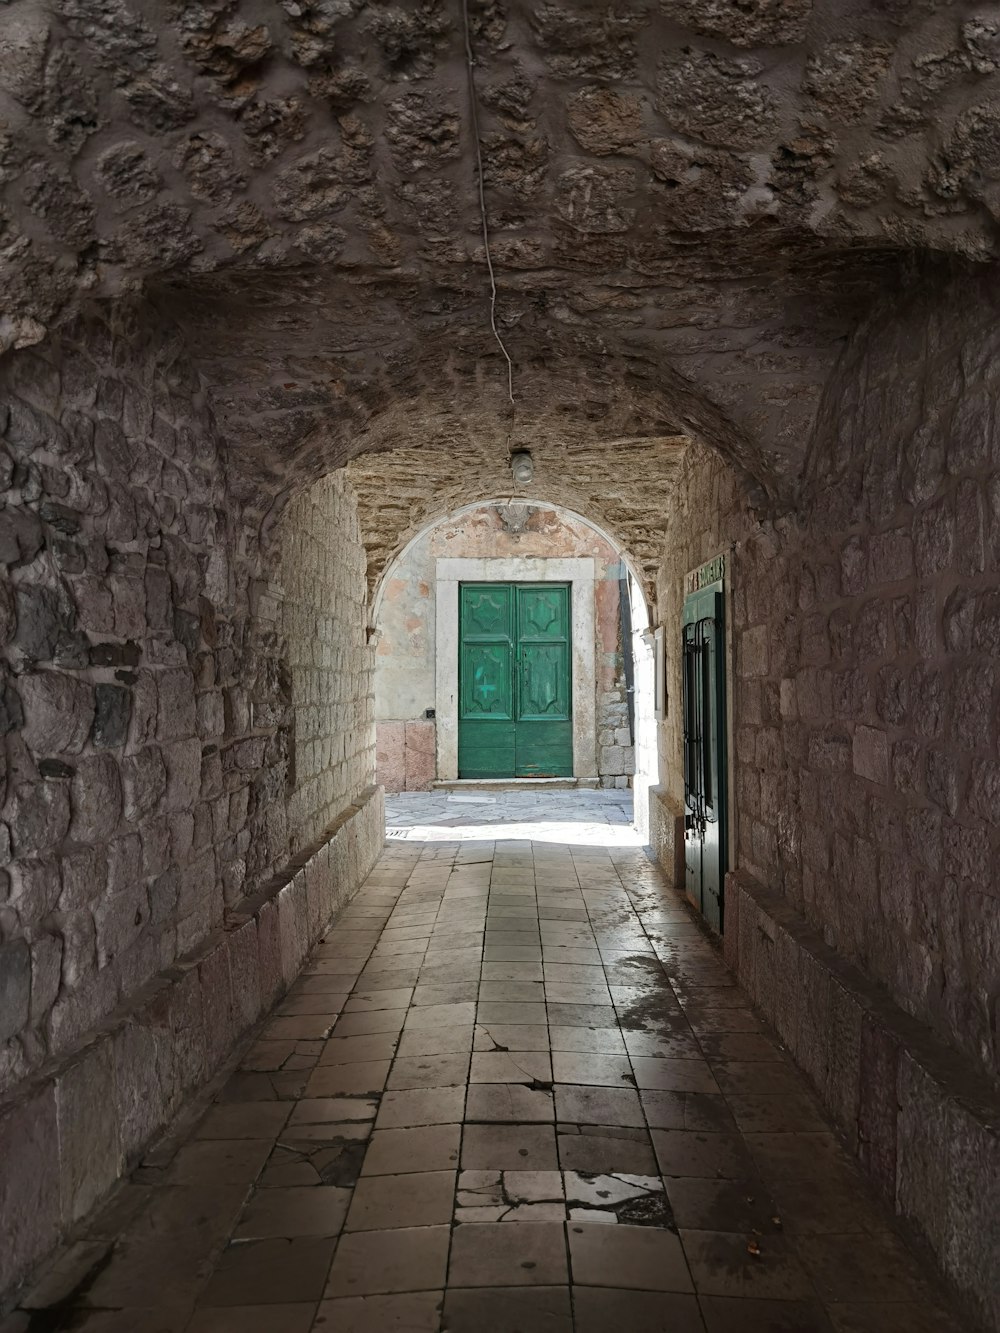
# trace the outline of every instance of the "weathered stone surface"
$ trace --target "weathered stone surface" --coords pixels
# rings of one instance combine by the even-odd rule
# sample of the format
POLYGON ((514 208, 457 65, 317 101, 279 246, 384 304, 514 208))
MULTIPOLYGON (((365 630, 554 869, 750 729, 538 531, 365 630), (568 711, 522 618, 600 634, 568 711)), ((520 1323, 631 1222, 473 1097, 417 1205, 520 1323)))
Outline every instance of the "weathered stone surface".
POLYGON ((122 810, 121 778, 114 758, 109 755, 94 755, 82 759, 77 763, 71 787, 72 819, 70 830, 74 839, 79 842, 100 844, 109 838, 117 828, 122 810))
MULTIPOLYGON (((970 958, 959 941, 969 912, 992 934, 996 895, 987 858, 997 855, 996 686, 992 576, 982 574, 981 474, 997 467, 991 400, 997 291, 962 276, 902 303, 887 303, 846 356, 821 416, 798 511, 776 525, 756 521, 737 504, 722 518, 718 496, 724 473, 687 453, 666 530, 689 534, 668 558, 658 585, 658 611, 668 624, 679 615, 684 574, 716 551, 730 552, 738 728, 732 753, 740 818, 738 861, 786 894, 837 950, 898 998, 904 1008, 995 1078, 999 1065, 990 1026, 995 967, 970 958), (945 479, 937 460, 944 445, 906 405, 934 399, 946 419, 962 403, 962 440, 991 439, 990 445, 954 454, 954 472, 945 479), (769 690, 778 701, 783 744, 774 746, 764 704, 769 690), (785 683, 795 675, 794 707, 785 683)), ((829 1088, 848 1131, 857 1092, 839 1054, 829 1088)), ((666 772, 681 773, 680 717, 667 715, 666 772)))
POLYGON ((726 952, 752 999, 763 1008, 774 991, 772 967, 761 965, 761 941, 768 963, 777 940, 786 939, 812 997, 825 996, 818 1007, 778 1009, 779 1026, 789 1016, 801 1019, 793 1047, 796 1058, 806 1067, 826 1108, 835 1116, 869 1177, 886 1199, 925 1240, 987 1328, 996 1317, 993 1285, 981 1280, 990 1263, 982 1257, 997 1240, 993 1219, 985 1219, 978 1186, 994 1181, 1000 1160, 996 1153, 995 1094, 877 991, 854 969, 845 965, 780 897, 741 872, 727 876, 727 898, 738 901, 739 942, 726 952), (808 1012, 821 1023, 801 1027, 802 1013, 808 1012))
POLYGON ((85 847, 74 849, 62 858, 61 868, 62 889, 59 899, 60 909, 64 911, 89 905, 103 890, 107 876, 107 853, 105 848, 85 847))
MULTIPOLYGON (((932 10, 846 14, 832 0, 742 4, 685 0, 606 11, 516 3, 473 26, 472 43, 484 170, 502 300, 525 368, 555 348, 591 374, 609 354, 626 360, 637 391, 653 392, 661 407, 634 419, 680 425, 704 442, 713 435, 710 405, 730 422, 731 439, 711 439, 768 482, 795 476, 820 389, 842 338, 894 264, 886 251, 950 250, 975 259, 997 254, 993 28, 972 5, 958 6, 953 45, 945 52, 932 10), (542 307, 517 273, 544 268, 548 298, 542 307), (802 299, 811 300, 824 333, 813 338, 798 315, 802 299), (587 157, 567 162, 567 135, 587 157), (638 159, 633 170, 606 157, 625 153, 638 159), (732 284, 730 299, 711 289, 719 277, 732 284), (708 329, 717 331, 712 356, 702 346, 708 329), (622 285, 624 253, 636 269, 622 285), (595 337, 577 337, 581 316, 595 337)), ((260 14, 169 15, 157 34, 120 6, 120 26, 143 37, 123 44, 107 13, 55 27, 24 18, 10 42, 9 79, 21 119, 4 186, 13 237, 5 346, 39 338, 90 299, 132 290, 149 276, 173 291, 212 398, 255 483, 278 493, 285 449, 317 477, 316 450, 354 451, 358 423, 379 418, 416 369, 438 392, 442 347, 464 383, 484 392, 479 357, 502 377, 506 367, 481 318, 482 255, 462 26, 437 9, 322 15, 265 2, 260 14), (332 378, 321 371, 324 345, 354 358, 332 378), (399 353, 382 359, 381 330, 389 330, 399 353), (100 147, 83 161, 78 150, 100 128, 100 147), (235 323, 248 357, 228 354, 235 323), (413 280, 392 289, 401 263, 413 280), (368 342, 352 337, 361 311, 368 342)), ((544 415, 550 400, 523 384, 521 411, 544 415)), ((590 432, 585 413, 574 413, 573 431, 590 432)))
POLYGON ((377 724, 376 761, 376 779, 388 792, 405 791, 405 722, 380 719, 377 724))
POLYGON ((631 746, 601 746, 598 758, 599 771, 609 776, 624 776, 634 771, 634 752, 631 746))
POLYGON ((201 782, 201 743, 197 740, 188 740, 163 746, 161 751, 167 772, 167 789, 166 798, 169 809, 177 811, 190 808, 198 799, 201 782))
MULTIPOLYGON (((200 405, 185 356, 166 326, 151 327, 149 313, 121 310, 96 319, 70 339, 29 365, 5 361, 0 378, 18 389, 16 420, 6 408, 16 395, 0 393, 0 432, 16 455, 9 479, 18 485, 8 556, 14 576, 4 587, 0 839, 5 907, 4 1023, 11 1028, 0 1067, 5 1094, 44 1063, 70 1059, 116 1008, 151 984, 156 995, 179 952, 196 950, 249 889, 257 889, 285 866, 295 846, 315 838, 371 779, 374 755, 370 699, 357 700, 356 678, 370 670, 363 625, 364 562, 351 492, 336 479, 291 506, 262 558, 250 511, 241 519, 231 502, 211 421, 200 405), (301 703, 297 763, 291 765, 292 698, 301 703), (75 405, 72 437, 57 421, 67 402, 75 405), (260 598, 249 587, 264 586, 280 565, 279 582, 260 598), (224 770, 223 753, 238 761, 224 770)), ((157 1129, 259 1012, 256 939, 239 931, 240 994, 229 1019, 206 1037, 201 988, 187 989, 168 1018, 150 1013, 116 1051, 113 1097, 80 1075, 78 1118, 84 1138, 100 1104, 108 1135, 90 1161, 77 1151, 63 1173, 63 1219, 78 1215, 107 1188, 124 1159, 157 1129)), ((296 898, 289 932, 308 943, 317 924, 296 898)))
POLYGON ((54 672, 42 672, 22 678, 19 690, 24 717, 23 736, 26 743, 38 754, 76 754, 82 749, 94 717, 94 693, 89 685, 72 677, 54 672))
POLYGON ((95 711, 92 735, 94 745, 100 748, 120 749, 127 739, 131 705, 131 692, 126 688, 114 685, 98 684, 95 688, 95 711))
MULTIPOLYGON (((946 1268, 963 1290, 970 1293, 974 1310, 985 1326, 995 1326, 1000 1316, 1000 1302, 995 1283, 983 1286, 982 1275, 990 1270, 1000 1237, 1000 1223, 986 1200, 995 1190, 1000 1179, 1000 1141, 995 1123, 987 1125, 975 1110, 959 1102, 954 1107, 950 1120, 954 1135, 949 1144, 949 1186, 945 1196, 948 1202, 944 1255, 946 1268)), ((942 1199, 938 1197, 933 1202, 939 1210, 942 1199)))
POLYGON ((873 782, 888 785, 889 775, 888 739, 885 732, 875 728, 860 726, 855 729, 853 740, 853 770, 859 776, 873 782))
POLYGON ((436 775, 436 728, 432 722, 406 722, 405 727, 405 789, 413 791, 420 790, 428 790, 436 775))
POLYGON ((58 845, 69 829, 70 821, 70 801, 67 780, 51 779, 19 784, 11 790, 5 812, 9 827, 13 852, 18 856, 30 856, 35 853, 45 852, 58 845))
POLYGON ((208 1068, 216 1067, 231 1048, 240 1029, 236 1021, 236 1011, 230 963, 230 941, 223 940, 198 964, 199 984, 203 1002, 206 1064, 208 1068))
POLYGON ((44 860, 17 860, 9 862, 8 899, 26 921, 44 921, 59 899, 59 863, 52 856, 44 860))
POLYGON ((7 1242, 0 1249, 0 1289, 8 1290, 31 1264, 50 1250, 58 1238, 60 1221, 59 1165, 55 1098, 52 1084, 45 1084, 39 1091, 10 1107, 0 1118, 0 1207, 6 1220, 7 1242))
POLYGON ((892 1203, 896 1197, 896 1184, 899 1042, 895 1035, 883 1027, 878 1014, 871 1014, 862 1026, 860 1051, 859 1110, 858 1115, 859 1157, 867 1173, 874 1181, 881 1194, 892 1203))
POLYGON ((569 126, 574 137, 583 149, 600 155, 625 152, 643 139, 643 120, 641 103, 637 99, 620 95, 612 89, 596 86, 580 90, 570 99, 567 110, 569 126))
POLYGON ((724 0, 663 0, 664 11, 675 21, 696 32, 725 40, 739 46, 775 46, 798 42, 803 38, 813 6, 812 0, 754 0, 747 4, 733 5, 724 0))
POLYGON ((16 617, 14 595, 12 588, 6 582, 0 585, 0 646, 5 647, 13 637, 16 629, 16 617))
POLYGON ((561 219, 576 232, 597 235, 608 235, 628 231, 636 212, 630 201, 636 186, 635 173, 631 168, 581 164, 563 170, 558 181, 557 206, 561 219))
POLYGON ((225 138, 216 132, 193 132, 182 140, 174 155, 175 165, 186 174, 190 181, 192 194, 197 198, 216 203, 228 203, 235 191, 246 184, 246 177, 236 164, 231 146, 225 138))
POLYGON ((150 746, 123 760, 122 773, 125 818, 131 823, 137 822, 143 816, 156 809, 166 790, 167 774, 160 747, 150 746))
POLYGON ((711 144, 740 149, 752 148, 772 133, 774 121, 773 101, 766 85, 756 80, 762 68, 755 60, 743 57, 732 59, 690 48, 683 53, 665 58, 659 65, 657 107, 673 129, 711 144))
POLYGON ((421 91, 414 91, 405 94, 390 105, 388 109, 386 136, 397 164, 408 169, 420 169, 458 157, 460 152, 459 121, 452 98, 447 99, 421 91))
POLYGON ((157 735, 159 739, 169 741, 187 738, 195 732, 196 706, 194 684, 190 671, 179 669, 170 669, 157 674, 158 703, 157 735))
POLYGON ((64 1224, 75 1221, 87 1213, 107 1189, 107 1182, 120 1175, 123 1165, 119 1146, 118 1123, 114 1115, 109 1113, 115 1099, 114 1069, 110 1042, 105 1040, 88 1047, 80 1058, 71 1062, 56 1080, 55 1089, 59 1142, 61 1216, 64 1224))
POLYGON ((126 1162, 134 1162, 138 1150, 150 1140, 171 1101, 172 1087, 172 1060, 164 1029, 141 1022, 132 1017, 112 1035, 111 1048, 114 1071, 114 1115, 118 1125, 121 1151, 126 1162))
POLYGON ((849 41, 829 43, 809 58, 803 83, 804 90, 832 121, 854 123, 862 119, 867 106, 878 96, 880 85, 890 65, 893 53, 889 43, 849 41))
MULTIPOLYGON (((38 660, 52 660, 67 629, 65 609, 54 591, 48 588, 22 585, 15 589, 15 610, 17 626, 14 643, 28 658, 38 660)), ((21 544, 19 550, 23 554, 32 549, 21 544)))
MULTIPOLYGON (((257 922, 252 919, 230 934, 229 945, 229 957, 233 1002, 233 1029, 237 1036, 248 1030, 264 1010, 262 1004, 257 933, 257 922)), ((310 915, 309 927, 310 939, 315 941, 326 923, 325 919, 316 920, 310 915)), ((326 850, 325 846, 318 855, 325 856, 326 850)))
POLYGON ((953 1112, 942 1089, 909 1053, 901 1054, 898 1069, 899 1112, 897 1130, 897 1209, 905 1219, 923 1229, 935 1251, 939 1253, 945 1251, 948 1220, 951 1213, 949 1194, 951 1185, 948 1150, 942 1150, 942 1143, 952 1144, 954 1137, 953 1112))
POLYGON ((0 1042, 16 1035, 27 1025, 30 1012, 31 986, 31 951, 26 939, 14 939, 0 946, 0 1042))
MULTIPOLYGON (((59 936, 51 933, 37 934, 31 944, 31 998, 30 1015, 33 1022, 42 1022, 50 1011, 60 990, 63 952, 63 942, 59 936)), ((49 931, 53 927, 49 921, 49 931)))
POLYGON ((98 157, 95 167, 96 180, 103 189, 117 201, 120 207, 130 207, 146 203, 154 199, 162 180, 140 143, 124 140, 108 148, 98 157))

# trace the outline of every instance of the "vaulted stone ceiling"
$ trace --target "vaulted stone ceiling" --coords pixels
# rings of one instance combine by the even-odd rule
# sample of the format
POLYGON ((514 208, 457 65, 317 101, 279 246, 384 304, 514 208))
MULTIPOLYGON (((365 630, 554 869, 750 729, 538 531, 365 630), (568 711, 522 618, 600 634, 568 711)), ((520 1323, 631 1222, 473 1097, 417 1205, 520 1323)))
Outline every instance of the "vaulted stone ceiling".
POLYGON ((461 0, 397 4, 334 0, 48 0, 14 0, 0 17, 0 259, 5 297, 0 345, 30 345, 85 302, 142 290, 183 329, 246 493, 275 497, 366 450, 426 449, 425 463, 447 481, 456 445, 477 436, 465 461, 525 445, 571 469, 575 450, 596 450, 611 488, 626 462, 611 440, 698 438, 724 450, 769 492, 789 491, 799 471, 819 393, 845 337, 887 285, 907 281, 913 252, 989 262, 997 255, 1000 208, 1000 23, 994 6, 921 0, 675 0, 564 4, 468 0, 487 216, 498 287, 496 324, 514 362, 512 411, 504 361, 491 330, 461 0))
POLYGON ((597 442, 567 437, 556 414, 551 423, 542 418, 537 427, 542 446, 531 451, 536 465, 531 483, 516 485, 507 461, 506 443, 492 422, 466 420, 467 428, 444 440, 425 421, 421 444, 384 451, 359 453, 347 466, 347 475, 358 497, 361 533, 368 555, 368 578, 370 595, 393 558, 415 537, 436 522, 485 499, 557 504, 598 525, 627 556, 643 582, 646 599, 654 602, 656 574, 662 557, 671 487, 687 441, 685 436, 606 437, 597 442))

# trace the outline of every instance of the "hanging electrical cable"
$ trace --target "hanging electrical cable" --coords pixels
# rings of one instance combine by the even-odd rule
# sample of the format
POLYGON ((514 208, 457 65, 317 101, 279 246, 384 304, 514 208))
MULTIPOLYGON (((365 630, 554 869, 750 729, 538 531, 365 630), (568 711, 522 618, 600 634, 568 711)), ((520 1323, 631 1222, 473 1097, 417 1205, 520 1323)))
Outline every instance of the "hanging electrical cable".
POLYGON ((468 0, 462 0, 471 124, 476 154, 478 189, 484 249, 490 284, 490 322, 493 335, 507 363, 508 395, 511 406, 511 429, 508 433, 508 450, 513 428, 513 415, 515 404, 513 389, 513 362, 499 331, 496 320, 497 299, 498 293, 492 256, 485 194, 483 164, 478 118, 477 95, 474 72, 475 62, 472 47, 468 0))

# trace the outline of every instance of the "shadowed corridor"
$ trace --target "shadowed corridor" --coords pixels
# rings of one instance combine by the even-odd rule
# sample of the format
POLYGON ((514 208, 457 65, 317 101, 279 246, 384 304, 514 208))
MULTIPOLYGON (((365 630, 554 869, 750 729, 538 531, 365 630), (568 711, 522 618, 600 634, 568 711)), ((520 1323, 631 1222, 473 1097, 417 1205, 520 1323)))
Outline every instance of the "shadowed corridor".
POLYGON ((311 954, 298 980, 203 1102, 164 1138, 1 1326, 3 1333, 71 1329, 92 1333, 444 1333, 950 1333, 960 1327, 865 1182, 783 1049, 759 1019, 705 932, 648 857, 631 826, 630 793, 464 794, 412 793, 388 801, 386 849, 361 890, 311 954))

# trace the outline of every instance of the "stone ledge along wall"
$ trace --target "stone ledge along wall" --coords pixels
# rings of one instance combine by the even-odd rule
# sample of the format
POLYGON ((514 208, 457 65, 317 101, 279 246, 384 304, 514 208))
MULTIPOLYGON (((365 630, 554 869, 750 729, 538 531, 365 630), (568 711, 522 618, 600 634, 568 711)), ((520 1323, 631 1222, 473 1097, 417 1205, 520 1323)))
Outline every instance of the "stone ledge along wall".
POLYGON ((1000 1185, 1000 1013, 1000 718, 1000 435, 996 415, 1000 377, 1000 281, 981 272, 925 275, 874 316, 846 348, 820 411, 797 512, 760 523, 741 500, 733 475, 715 458, 693 449, 685 460, 659 590, 670 658, 671 707, 662 738, 675 801, 680 798, 679 629, 684 573, 720 551, 728 556, 735 655, 733 709, 737 865, 744 878, 734 884, 725 947, 742 980, 787 1039, 883 1193, 932 1246, 945 1270, 969 1301, 976 1320, 998 1329, 996 1195, 1000 1185), (972 1142, 984 1185, 979 1189, 943 1140, 954 1117, 939 1116, 937 1145, 913 1139, 914 1103, 903 1108, 903 1064, 944 1089, 927 1107, 962 1104, 978 1128, 962 1137, 967 1159, 972 1142), (832 970, 851 1000, 857 1039, 846 1056, 820 1035, 837 1017, 816 1018, 814 976, 832 970), (775 1000, 772 976, 781 959, 747 940, 795 939, 792 983, 775 1000), (768 905, 775 897, 801 926, 775 925, 768 905), (914 1188, 914 1163, 936 1157, 941 1166, 914 1188), (923 1056, 924 1047, 957 1053, 944 1060, 923 1056), (760 930, 743 929, 741 901, 760 930), (909 1160, 909 1185, 898 1173, 909 1160))
POLYGON ((0 366, 0 729, 0 1208, 6 1240, 0 1248, 0 1290, 10 1285, 107 1189, 290 980, 309 945, 374 862, 382 840, 381 804, 375 793, 371 654, 366 644, 364 560, 352 493, 341 475, 292 500, 263 546, 254 506, 235 501, 213 425, 178 341, 153 313, 125 306, 91 315, 37 349, 9 356, 0 366))

